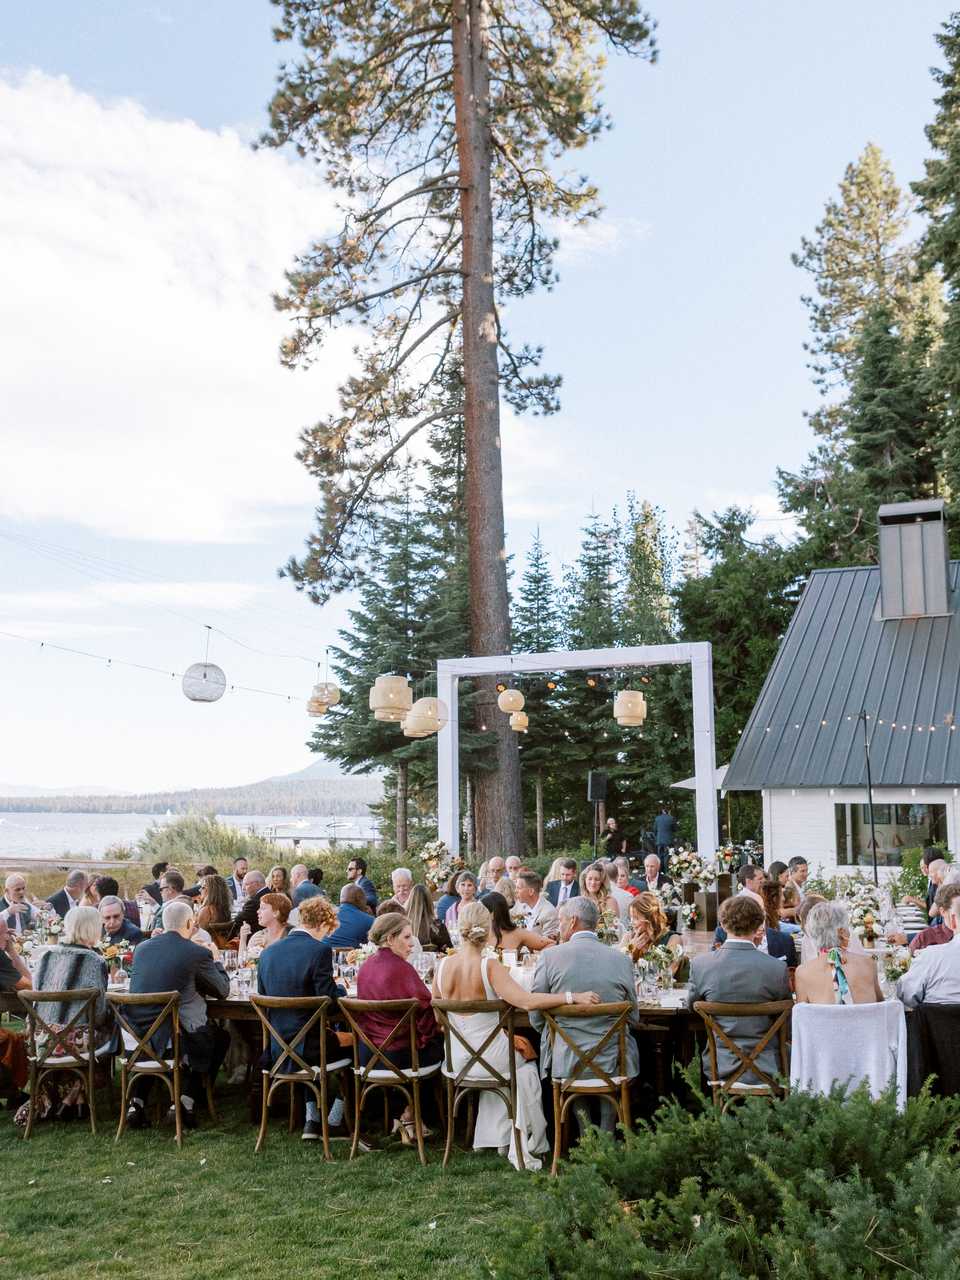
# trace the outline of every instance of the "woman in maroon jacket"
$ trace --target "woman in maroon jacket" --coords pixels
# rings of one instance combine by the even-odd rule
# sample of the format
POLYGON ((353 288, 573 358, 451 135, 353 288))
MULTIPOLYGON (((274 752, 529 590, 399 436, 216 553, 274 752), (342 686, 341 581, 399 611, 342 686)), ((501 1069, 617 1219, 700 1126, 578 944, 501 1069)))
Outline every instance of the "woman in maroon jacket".
MULTIPOLYGON (((440 1063, 443 1057, 443 1041, 432 1009, 430 992, 408 960, 413 948, 413 933, 405 913, 392 912, 378 917, 371 927, 369 939, 378 949, 359 969, 357 983, 358 999, 380 1001, 415 998, 421 1006, 415 1017, 418 1068, 440 1063)), ((368 1038, 398 1068, 410 1068, 412 1064, 408 1035, 405 1029, 387 1045, 397 1022, 396 1015, 367 1013, 358 1017, 357 1021, 368 1038)), ((412 1109, 408 1105, 394 1127, 406 1145, 416 1141, 412 1109)), ((360 1043, 360 1060, 365 1064, 372 1055, 367 1045, 360 1043)))

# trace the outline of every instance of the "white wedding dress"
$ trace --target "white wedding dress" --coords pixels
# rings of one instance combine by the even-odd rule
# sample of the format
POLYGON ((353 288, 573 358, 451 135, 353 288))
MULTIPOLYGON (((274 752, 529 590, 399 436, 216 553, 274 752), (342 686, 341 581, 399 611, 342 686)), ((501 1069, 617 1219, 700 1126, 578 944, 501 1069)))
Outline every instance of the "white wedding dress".
MULTIPOLYGON (((542 1103, 541 1084, 536 1061, 528 1062, 516 1053, 517 1103, 517 1121, 525 1170, 539 1170, 542 1162, 536 1157, 549 1149, 542 1103)), ((517 1157, 514 1132, 504 1100, 496 1093, 485 1091, 480 1093, 473 1147, 507 1149, 510 1162, 516 1168, 520 1167, 517 1157)), ((451 1024, 471 1047, 479 1050, 498 1022, 497 1013, 478 1013, 469 1015, 450 1015, 451 1024)), ((501 1033, 482 1053, 482 1058, 505 1077, 509 1074, 509 1053, 514 1051, 505 1033, 501 1033)), ((452 1064, 455 1072, 467 1066, 470 1054, 455 1036, 451 1036, 452 1064)), ((481 960, 481 974, 486 1000, 499 1000, 488 979, 488 957, 481 960)), ((443 971, 446 961, 441 961, 436 974, 437 987, 443 999, 443 971)), ((470 1076, 483 1075, 475 1062, 470 1076)))

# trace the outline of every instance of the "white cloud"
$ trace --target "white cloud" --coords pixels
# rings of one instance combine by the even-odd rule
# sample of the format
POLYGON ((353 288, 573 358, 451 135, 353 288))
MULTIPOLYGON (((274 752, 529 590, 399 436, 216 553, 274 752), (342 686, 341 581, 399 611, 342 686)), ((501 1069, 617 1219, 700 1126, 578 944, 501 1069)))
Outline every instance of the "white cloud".
POLYGON ((557 221, 553 231, 559 241, 556 258, 559 265, 579 265, 598 256, 616 253, 629 244, 648 238, 651 233, 651 225, 636 218, 615 218, 602 214, 598 219, 594 219, 578 224, 569 224, 557 221))
POLYGON ((796 517, 784 513, 780 507, 776 495, 770 492, 761 492, 752 494, 708 488, 705 492, 705 498, 699 509, 705 514, 723 510, 734 505, 754 512, 756 518, 749 531, 752 537, 772 536, 781 542, 788 542, 799 533, 796 517))
POLYGON ((187 542, 246 539, 312 501, 316 488, 294 456, 298 431, 334 405, 334 391, 349 360, 350 334, 332 336, 323 360, 309 373, 282 370, 275 354, 288 322, 273 310, 270 297, 296 253, 333 224, 333 199, 310 169, 272 151, 253 152, 229 129, 214 133, 187 121, 157 121, 131 101, 104 104, 59 79, 34 72, 0 81, 0 271, 0 319, 5 337, 2 411, 5 462, 0 475, 0 515, 22 520, 66 519, 115 536, 187 542))

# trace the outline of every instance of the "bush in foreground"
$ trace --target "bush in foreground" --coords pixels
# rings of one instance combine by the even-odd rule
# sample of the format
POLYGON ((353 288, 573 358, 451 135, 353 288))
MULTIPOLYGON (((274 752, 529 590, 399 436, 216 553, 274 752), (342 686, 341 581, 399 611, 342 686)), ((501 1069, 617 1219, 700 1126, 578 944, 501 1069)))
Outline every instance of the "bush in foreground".
POLYGON ((891 1097, 873 1103, 862 1091, 846 1101, 795 1095, 780 1103, 746 1102, 722 1117, 702 1098, 695 1114, 672 1102, 622 1143, 596 1133, 581 1145, 555 1184, 537 1222, 512 1223, 490 1261, 490 1273, 499 1280, 647 1277, 669 1277, 673 1280, 843 1280, 918 1275, 927 1280, 954 1280, 960 1265, 960 1161, 955 1153, 960 1099, 915 1098, 900 1115, 891 1097))

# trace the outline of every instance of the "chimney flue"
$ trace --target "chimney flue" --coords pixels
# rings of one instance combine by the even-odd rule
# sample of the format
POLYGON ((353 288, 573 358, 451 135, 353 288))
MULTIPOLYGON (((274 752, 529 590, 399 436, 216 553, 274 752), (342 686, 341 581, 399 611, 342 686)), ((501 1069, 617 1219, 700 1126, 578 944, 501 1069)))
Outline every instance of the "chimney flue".
POLYGON ((899 619, 950 614, 948 547, 944 500, 938 499, 881 505, 878 512, 880 576, 880 618, 899 619))

